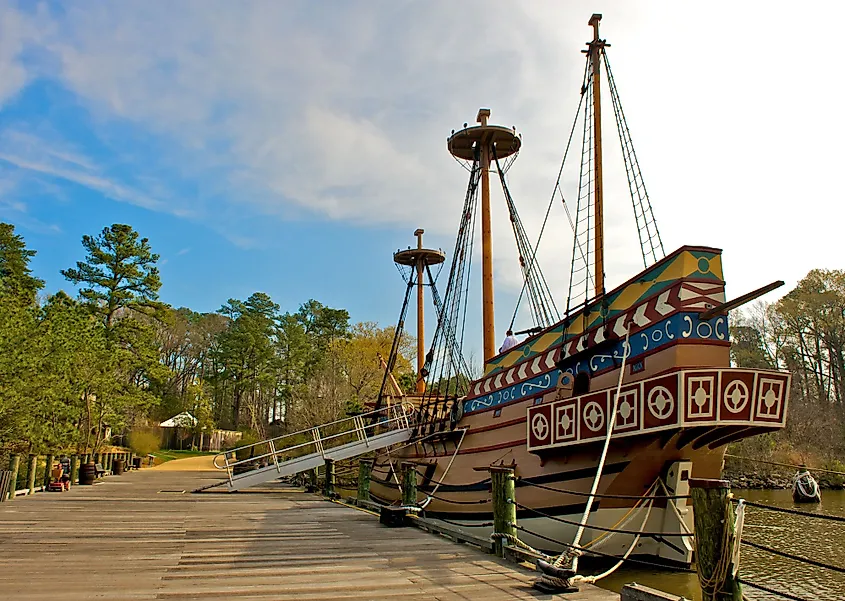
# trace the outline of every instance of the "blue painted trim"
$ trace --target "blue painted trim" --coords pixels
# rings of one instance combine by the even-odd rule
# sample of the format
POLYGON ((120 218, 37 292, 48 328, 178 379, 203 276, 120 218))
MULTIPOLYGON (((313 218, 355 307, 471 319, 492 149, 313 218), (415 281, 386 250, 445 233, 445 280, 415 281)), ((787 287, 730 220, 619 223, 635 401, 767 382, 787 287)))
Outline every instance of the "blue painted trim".
MULTIPOLYGON (((629 362, 681 340, 705 340, 728 341, 729 337, 727 317, 720 317, 707 321, 698 320, 699 312, 688 313, 677 313, 668 318, 632 335, 629 342, 630 346, 629 362)), ((553 369, 522 382, 464 402, 464 414, 487 409, 542 393, 556 386, 561 370, 553 369)), ((563 371, 573 374, 583 372, 593 375, 620 366, 626 341, 620 340, 601 354, 596 354, 576 361, 564 362, 563 371)))

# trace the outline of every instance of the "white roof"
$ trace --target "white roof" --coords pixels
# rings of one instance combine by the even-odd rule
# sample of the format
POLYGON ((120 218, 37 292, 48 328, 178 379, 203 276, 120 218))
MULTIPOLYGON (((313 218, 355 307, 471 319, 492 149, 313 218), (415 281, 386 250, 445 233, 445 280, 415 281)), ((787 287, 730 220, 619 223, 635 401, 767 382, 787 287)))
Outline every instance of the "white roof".
POLYGON ((197 424, 198 420, 188 412, 183 412, 160 423, 161 427, 169 428, 178 427, 191 427, 197 424))

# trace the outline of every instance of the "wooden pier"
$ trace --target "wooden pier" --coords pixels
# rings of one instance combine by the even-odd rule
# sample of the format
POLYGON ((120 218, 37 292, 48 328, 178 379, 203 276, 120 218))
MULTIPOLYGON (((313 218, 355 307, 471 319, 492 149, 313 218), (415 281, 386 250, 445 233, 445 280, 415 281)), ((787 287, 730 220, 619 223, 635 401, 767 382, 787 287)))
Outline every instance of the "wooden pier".
MULTIPOLYGON (((279 489, 247 492, 193 494, 189 491, 220 478, 217 472, 184 472, 172 470, 147 470, 109 477, 95 486, 76 486, 64 493, 42 493, 0 504, 0 598, 9 601, 56 599, 67 601, 106 599, 111 601, 151 599, 220 601, 224 600, 285 599, 305 601, 369 599, 503 600, 557 598, 531 589, 534 572, 450 540, 414 528, 394 529, 382 527, 375 516, 307 493, 279 489)), ((571 601, 618 601, 618 594, 587 586, 580 593, 566 596, 571 601)))

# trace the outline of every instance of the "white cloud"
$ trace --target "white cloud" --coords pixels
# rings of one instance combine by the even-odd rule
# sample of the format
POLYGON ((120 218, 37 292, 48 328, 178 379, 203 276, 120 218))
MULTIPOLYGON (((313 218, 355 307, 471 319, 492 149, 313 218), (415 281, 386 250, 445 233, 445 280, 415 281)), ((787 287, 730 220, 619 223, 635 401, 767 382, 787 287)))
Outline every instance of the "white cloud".
MULTIPOLYGON (((108 175, 107 166, 84 163, 84 153, 63 155, 53 149, 37 160, 6 152, 6 160, 27 169, 89 186, 110 197, 156 210, 172 209, 160 174, 202 185, 192 210, 196 219, 212 220, 255 211, 285 219, 306 213, 327 219, 411 228, 423 225, 445 247, 457 224, 467 176, 445 152, 445 139, 451 129, 473 119, 479 106, 491 106, 494 120, 524 133, 524 148, 508 179, 531 237, 539 230, 577 103, 583 60, 579 52, 590 35, 585 7, 568 3, 388 2, 325 6, 308 2, 263 3, 183 2, 166 7, 137 1, 64 8, 61 14, 27 16, 6 8, 0 58, 0 105, 36 73, 59 80, 90 110, 99 136, 108 139, 113 123, 127 123, 157 139, 164 151, 157 158, 129 156, 137 175, 132 185, 108 175), (22 48, 37 42, 50 58, 22 67, 22 48)), ((667 250, 688 242, 725 247, 727 275, 737 293, 779 277, 794 281, 813 266, 842 266, 838 244, 842 194, 835 181, 845 129, 838 103, 842 86, 834 71, 843 58, 834 36, 815 31, 818 13, 835 23, 839 4, 790 6, 711 4, 706 7, 665 2, 604 2, 602 32, 613 45, 609 52, 667 250)), ((610 110, 606 114, 608 284, 618 284, 640 268, 639 250, 610 110)), ((556 204, 540 257, 558 295, 565 290, 572 236, 560 206, 556 204)), ((518 289, 519 279, 507 216, 500 200, 494 203, 495 257, 500 289, 518 289)), ((227 223, 227 236, 242 245, 261 246, 261 241, 227 223)), ((566 175, 573 212, 575 174, 566 175)), ((569 161, 576 165, 580 149, 576 139, 569 161)))

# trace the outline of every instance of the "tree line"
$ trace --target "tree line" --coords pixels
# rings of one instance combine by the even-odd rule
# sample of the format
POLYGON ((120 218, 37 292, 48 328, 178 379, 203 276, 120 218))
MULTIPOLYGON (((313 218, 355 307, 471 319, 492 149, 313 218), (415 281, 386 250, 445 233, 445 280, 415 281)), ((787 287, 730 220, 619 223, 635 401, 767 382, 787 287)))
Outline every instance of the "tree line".
MULTIPOLYGON (((35 253, 9 223, 0 223, 0 378, 0 450, 23 452, 96 448, 108 433, 122 434, 187 411, 197 419, 196 429, 218 428, 244 430, 253 438, 304 428, 363 410, 377 396, 383 373, 378 355, 388 357, 395 330, 370 322, 352 324, 348 312, 310 299, 293 312, 285 312, 264 292, 256 292, 244 300, 229 299, 214 314, 172 307, 158 299, 161 285, 157 256, 146 239, 128 225, 113 224, 94 236, 82 236, 84 258, 60 273, 79 290, 75 298, 62 291, 49 295, 41 294, 45 283, 31 272, 30 261, 35 253)), ((414 386, 411 362, 414 341, 404 334, 394 376, 408 390, 414 386)))
POLYGON ((742 367, 785 369, 792 373, 791 397, 786 431, 780 435, 765 437, 748 444, 768 445, 770 451, 778 444, 795 449, 798 455, 807 450, 829 457, 845 455, 845 271, 816 269, 809 272, 794 289, 774 303, 757 303, 748 310, 731 314, 732 361, 742 367))

